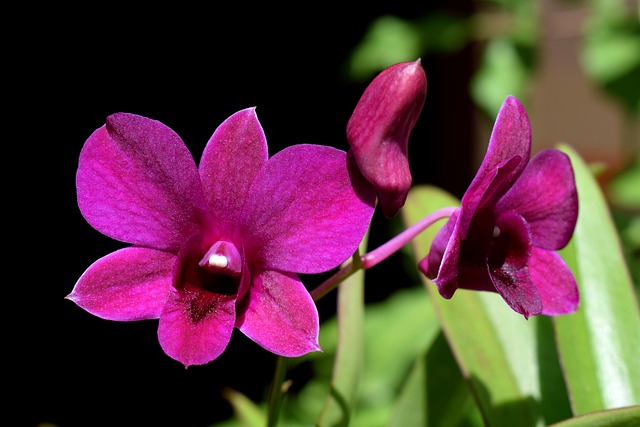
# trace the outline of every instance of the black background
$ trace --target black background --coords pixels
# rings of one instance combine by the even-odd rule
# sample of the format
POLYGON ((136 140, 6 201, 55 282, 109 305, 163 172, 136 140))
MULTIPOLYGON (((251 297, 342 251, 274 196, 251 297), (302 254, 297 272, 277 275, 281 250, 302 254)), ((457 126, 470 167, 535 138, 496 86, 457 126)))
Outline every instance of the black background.
MULTIPOLYGON (((11 136, 7 143, 5 173, 9 195, 18 189, 10 210, 7 273, 5 303, 9 317, 4 323, 10 343, 4 348, 9 410, 2 425, 35 426, 46 421, 64 427, 107 426, 206 426, 230 416, 231 410, 219 391, 228 386, 261 401, 272 374, 275 357, 236 331, 226 352, 211 364, 186 368, 163 353, 156 338, 157 321, 121 323, 98 319, 64 298, 90 263, 122 246, 89 227, 77 208, 74 183, 78 156, 85 140, 112 113, 122 111, 143 115, 164 122, 181 136, 198 161, 208 139, 221 121, 240 109, 255 106, 272 154, 295 143, 325 144, 347 150, 344 128, 367 82, 349 82, 342 73, 345 62, 373 19, 386 13, 412 19, 437 8, 470 13, 470 1, 445 2, 369 2, 365 8, 352 5, 349 10, 318 3, 278 10, 242 4, 176 10, 175 6, 142 11, 114 3, 88 9, 35 8, 16 18, 20 24, 15 37, 8 40, 14 55, 5 65, 14 75, 6 80, 11 136)), ((410 141, 410 161, 415 183, 431 183, 460 196, 471 179, 471 104, 467 90, 473 59, 469 48, 455 54, 422 56, 428 80, 427 101, 410 141)), ((366 295, 370 301, 383 299, 392 288, 404 285, 397 260, 393 257, 370 273, 366 295)), ((371 246, 376 246, 389 237, 389 222, 375 213, 371 246)), ((322 319, 333 315, 335 292, 318 303, 322 319)), ((304 279, 310 290, 321 278, 309 277, 304 279)))

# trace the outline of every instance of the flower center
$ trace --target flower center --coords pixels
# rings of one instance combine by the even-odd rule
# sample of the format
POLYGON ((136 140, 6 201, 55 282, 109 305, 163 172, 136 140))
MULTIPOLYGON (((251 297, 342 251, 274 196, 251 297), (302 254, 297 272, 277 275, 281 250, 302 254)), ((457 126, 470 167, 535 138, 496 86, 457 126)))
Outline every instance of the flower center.
MULTIPOLYGON (((237 295, 243 282, 243 260, 241 254, 233 243, 221 240, 216 242, 208 248, 200 246, 198 241, 194 240, 185 251, 184 255, 180 264, 178 276, 176 280, 176 288, 190 292, 204 291, 213 295, 218 295, 214 299, 221 295, 230 296, 237 295)), ((210 305, 204 295, 200 293, 201 305, 210 305)))
POLYGON ((234 244, 226 241, 219 241, 211 246, 199 263, 199 266, 213 273, 222 273, 232 276, 236 276, 240 274, 242 269, 242 257, 234 244))
POLYGON ((224 255, 220 255, 215 253, 210 255, 208 262, 208 266, 216 268, 220 268, 222 269, 226 268, 229 264, 228 260, 224 255))

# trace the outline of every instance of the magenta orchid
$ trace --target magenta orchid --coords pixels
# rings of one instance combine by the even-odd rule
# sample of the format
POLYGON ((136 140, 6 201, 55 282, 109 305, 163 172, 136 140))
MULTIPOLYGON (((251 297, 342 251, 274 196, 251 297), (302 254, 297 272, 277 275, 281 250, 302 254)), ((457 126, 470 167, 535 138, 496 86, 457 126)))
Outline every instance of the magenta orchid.
POLYGON ((365 90, 354 110, 347 126, 347 139, 362 174, 375 187, 383 214, 389 218, 394 217, 405 202, 412 183, 408 159, 408 140, 424 105, 427 91, 427 78, 420 59, 412 62, 401 62, 388 67, 375 77, 365 90))
POLYGON ((295 357, 320 349, 318 342, 319 320, 316 305, 297 274, 312 274, 331 270, 353 255, 366 232, 375 206, 375 196, 367 182, 359 174, 345 152, 332 147, 304 144, 288 147, 269 158, 265 135, 252 107, 233 114, 216 129, 206 147, 198 167, 181 138, 165 124, 141 116, 125 113, 112 114, 87 140, 80 154, 76 180, 79 210, 90 225, 106 236, 132 245, 98 259, 82 274, 68 298, 93 315, 109 320, 124 321, 159 319, 158 336, 163 352, 186 366, 205 364, 217 358, 226 349, 235 327, 266 350, 282 356, 295 357))
POLYGON ((578 202, 573 170, 568 156, 559 150, 551 149, 542 150, 529 162, 531 151, 531 128, 525 109, 516 98, 508 96, 497 116, 486 155, 474 179, 461 201, 461 207, 455 210, 447 222, 436 235, 429 253, 419 264, 419 269, 436 283, 440 294, 445 298, 451 298, 457 288, 498 292, 513 310, 527 317, 535 315, 560 315, 574 312, 578 308, 579 294, 573 274, 556 251, 564 247, 570 240, 577 220, 578 202))

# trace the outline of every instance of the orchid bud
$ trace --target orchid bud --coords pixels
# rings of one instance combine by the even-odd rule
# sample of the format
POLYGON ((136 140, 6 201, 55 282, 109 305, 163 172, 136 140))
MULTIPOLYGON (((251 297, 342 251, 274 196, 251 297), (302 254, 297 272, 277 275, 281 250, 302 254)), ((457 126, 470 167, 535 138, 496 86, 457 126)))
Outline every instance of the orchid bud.
POLYGON ((347 139, 362 175, 375 187, 383 214, 388 218, 393 218, 404 204, 412 182, 408 159, 408 142, 410 134, 424 105, 427 89, 427 78, 420 59, 412 62, 403 62, 390 66, 377 75, 363 93, 347 125, 347 139))

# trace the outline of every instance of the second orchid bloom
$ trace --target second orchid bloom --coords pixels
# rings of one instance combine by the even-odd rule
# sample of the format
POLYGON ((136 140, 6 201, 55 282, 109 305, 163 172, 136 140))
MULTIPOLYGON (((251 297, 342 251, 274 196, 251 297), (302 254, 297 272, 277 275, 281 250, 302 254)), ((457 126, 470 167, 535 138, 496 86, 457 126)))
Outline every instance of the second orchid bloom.
POLYGON ((568 156, 559 150, 549 149, 541 151, 530 162, 531 146, 531 128, 525 109, 517 99, 510 95, 503 104, 498 114, 485 157, 469 188, 462 198, 461 205, 436 235, 428 255, 419 264, 419 269, 437 284, 440 294, 450 299, 458 288, 498 292, 513 310, 527 317, 540 314, 553 315, 572 313, 578 308, 579 294, 573 274, 556 251, 564 247, 572 236, 578 216, 578 200, 573 170, 568 156))

